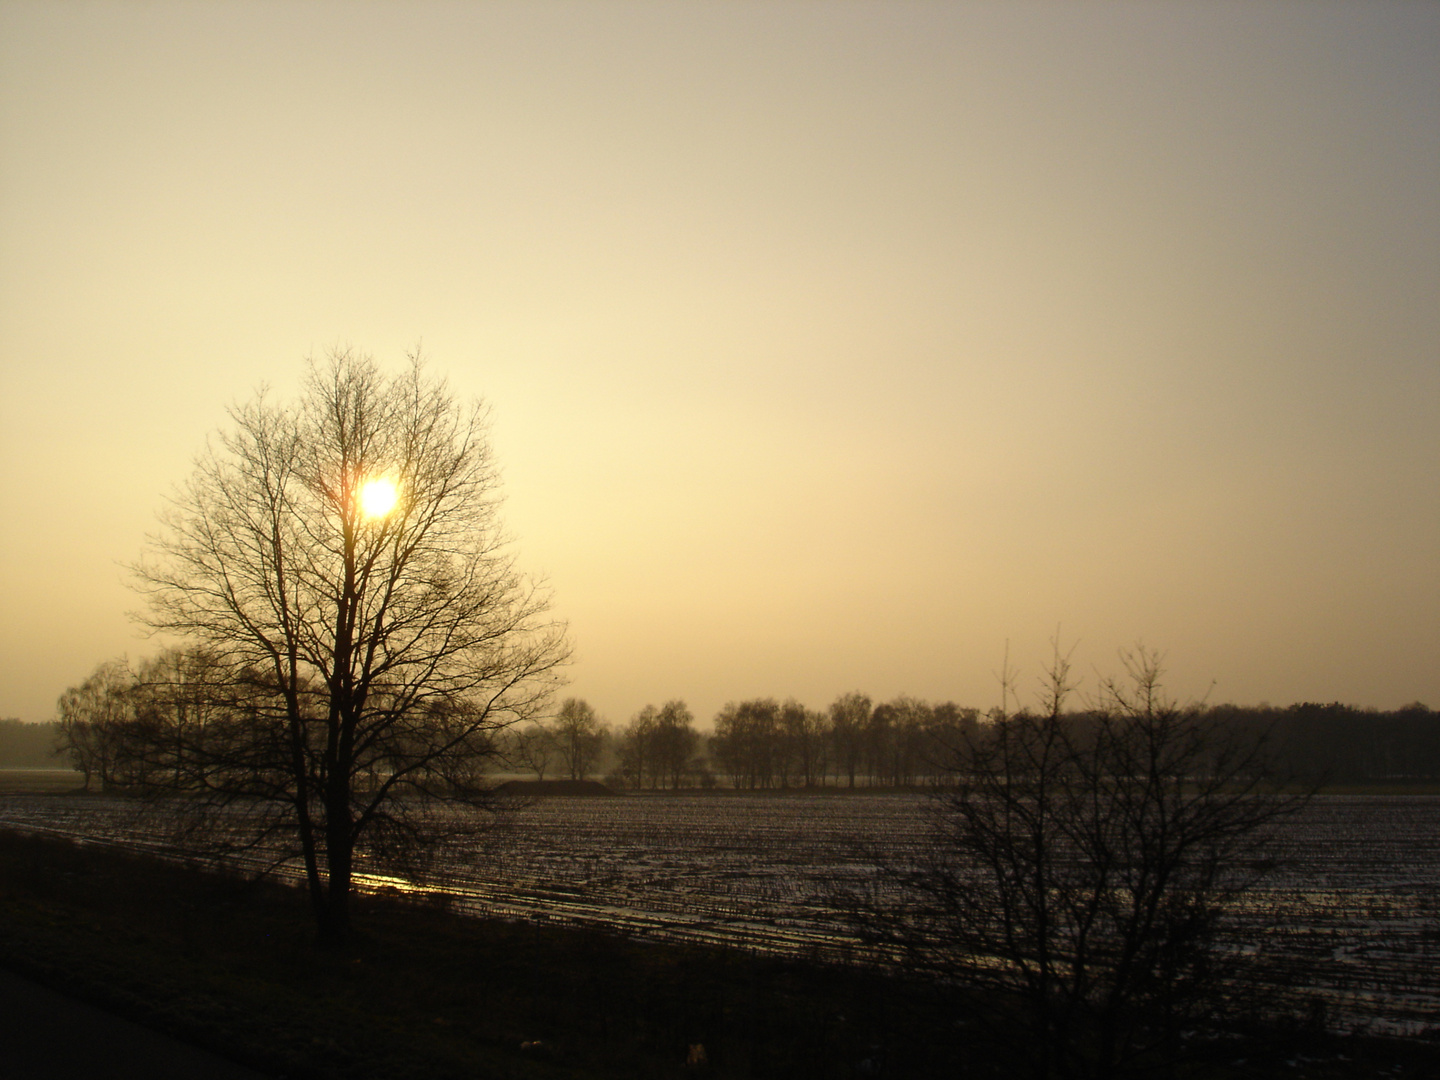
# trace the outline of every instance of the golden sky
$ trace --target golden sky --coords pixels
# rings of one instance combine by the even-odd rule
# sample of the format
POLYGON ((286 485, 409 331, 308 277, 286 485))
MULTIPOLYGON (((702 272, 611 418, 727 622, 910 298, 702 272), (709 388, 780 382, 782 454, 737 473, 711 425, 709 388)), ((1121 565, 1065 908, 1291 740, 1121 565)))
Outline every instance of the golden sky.
POLYGON ((1242 703, 1338 700, 1387 708, 1440 701, 1440 4, 1364 3, 40 3, 0 2, 0 715, 50 719, 56 696, 104 659, 149 651, 125 615, 139 603, 124 580, 165 497, 233 403, 266 382, 288 396, 308 355, 347 342, 394 363, 417 343, 462 394, 488 399, 522 564, 548 578, 577 648, 570 689, 619 722, 647 703, 683 696, 704 722, 728 699, 792 695, 817 708, 850 689, 992 706, 1005 645, 1030 688, 1058 625, 1090 687, 1137 640, 1167 653, 1174 693, 1242 703))

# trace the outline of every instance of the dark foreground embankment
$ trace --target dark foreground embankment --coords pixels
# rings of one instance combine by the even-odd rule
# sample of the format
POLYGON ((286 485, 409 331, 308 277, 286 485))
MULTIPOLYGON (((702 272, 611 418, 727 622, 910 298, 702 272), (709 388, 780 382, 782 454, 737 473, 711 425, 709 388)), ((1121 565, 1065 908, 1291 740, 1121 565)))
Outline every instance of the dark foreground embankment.
POLYGON ((113 1080, 268 1080, 263 1074, 119 1016, 0 968, 0 1074, 8 1080, 78 1080, 101 1077, 113 1080))
MULTIPOLYGON (((952 1019, 933 1010, 922 988, 863 972, 714 950, 640 945, 607 935, 455 917, 437 908, 369 897, 357 905, 358 939, 344 952, 315 951, 302 895, 281 885, 249 884, 64 841, 0 832, 0 966, 273 1076, 371 1078, 515 1077, 637 1078, 678 1076, 820 1078, 995 1075, 952 1019)), ((1184 1077, 1312 1077, 1423 1076, 1425 1067, 1402 1043, 1312 1040, 1290 1032, 1184 1068, 1184 1077)))

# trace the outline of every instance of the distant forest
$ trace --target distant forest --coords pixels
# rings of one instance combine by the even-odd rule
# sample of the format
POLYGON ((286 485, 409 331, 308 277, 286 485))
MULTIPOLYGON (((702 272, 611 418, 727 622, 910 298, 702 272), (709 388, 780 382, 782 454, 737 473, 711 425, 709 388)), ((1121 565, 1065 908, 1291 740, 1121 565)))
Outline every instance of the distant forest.
POLYGON ((1245 726, 1257 732, 1270 728, 1280 771, 1307 781, 1335 784, 1440 780, 1440 714, 1417 702, 1394 711, 1383 712, 1339 704, 1302 703, 1284 708, 1245 708, 1227 705, 1213 707, 1207 712, 1219 721, 1245 726))
MULTIPOLYGON (((625 726, 588 723, 586 753, 570 753, 577 732, 564 733, 562 720, 511 732, 506 755, 511 770, 539 775, 601 776, 613 786, 634 789, 705 787, 780 790, 814 787, 920 787, 944 778, 945 748, 994 719, 973 709, 902 698, 874 705, 862 694, 846 694, 823 712, 765 698, 731 704, 716 716, 714 733, 699 732, 682 701, 644 709, 625 726)), ((1340 704, 1303 703, 1284 707, 1210 706, 1204 712, 1216 722, 1254 735, 1268 731, 1276 770, 1305 782, 1335 784, 1440 782, 1440 713, 1417 703, 1389 712, 1340 704)), ((63 741, 59 724, 0 720, 0 768, 65 768, 70 759, 53 751, 63 741)), ((565 704, 572 716, 577 705, 592 718, 587 706, 573 700, 565 704)), ((1076 713, 1073 721, 1083 725, 1085 713, 1076 713)))
MULTIPOLYGON (((950 703, 932 704, 906 697, 873 705, 863 694, 846 694, 822 712, 764 699, 728 704, 715 718, 713 735, 691 734, 682 702, 672 702, 658 710, 649 706, 622 728, 604 730, 600 769, 611 786, 634 788, 710 786, 773 790, 822 786, 905 788, 941 783, 953 778, 954 748, 998 718, 950 703)), ((1206 718, 1244 738, 1265 738, 1273 775, 1319 785, 1440 782, 1440 714, 1418 703, 1388 713, 1338 704, 1303 703, 1284 708, 1223 705, 1203 708, 1206 718)), ((1078 733, 1093 719, 1083 711, 1068 715, 1078 733)), ((531 762, 543 769, 544 754, 530 751, 531 762)), ((562 746, 558 771, 563 773, 569 757, 562 746)))
POLYGON ((58 723, 30 723, 12 718, 0 719, 0 768, 66 768, 69 764, 67 759, 55 753, 60 734, 58 723))

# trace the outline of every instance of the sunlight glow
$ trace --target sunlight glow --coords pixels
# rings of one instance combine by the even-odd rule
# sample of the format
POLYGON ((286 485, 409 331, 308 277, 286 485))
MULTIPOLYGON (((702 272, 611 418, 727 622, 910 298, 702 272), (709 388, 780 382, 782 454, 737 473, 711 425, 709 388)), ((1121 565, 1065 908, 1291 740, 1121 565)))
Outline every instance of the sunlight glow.
POLYGON ((383 517, 390 513, 398 501, 398 488, 394 481, 388 478, 381 477, 366 482, 362 487, 360 493, 360 505, 363 515, 369 518, 383 517))

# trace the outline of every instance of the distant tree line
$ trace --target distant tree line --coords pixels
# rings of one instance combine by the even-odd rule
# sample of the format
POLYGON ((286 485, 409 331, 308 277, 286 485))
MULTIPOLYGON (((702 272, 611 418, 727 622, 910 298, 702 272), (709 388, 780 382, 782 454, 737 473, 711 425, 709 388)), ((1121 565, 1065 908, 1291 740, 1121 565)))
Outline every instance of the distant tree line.
MULTIPOLYGON (((996 720, 999 713, 903 696, 877 703, 861 692, 842 694, 821 711, 792 699, 756 698, 727 703, 713 718, 713 731, 703 733, 683 699, 645 706, 623 725, 607 724, 584 699, 567 698, 552 716, 500 733, 500 767, 545 778, 602 779, 618 789, 647 790, 718 787, 762 791, 828 788, 898 788, 934 786, 953 776, 953 749, 996 720)), ((155 752, 170 732, 177 747, 208 723, 220 738, 224 711, 237 705, 206 679, 203 654, 171 650, 133 666, 123 661, 108 661, 60 697, 54 725, 0 721, 0 764, 12 767, 54 767, 67 761, 85 776, 86 786, 113 790, 155 785, 178 764, 155 752)), ((1390 712, 1338 704, 1301 703, 1286 707, 1218 705, 1199 710, 1216 726, 1250 738, 1266 733, 1274 771, 1308 783, 1440 782, 1440 714, 1418 702, 1390 712)), ((1066 713, 1066 722, 1081 733, 1095 719, 1084 709, 1066 713)))
POLYGON ((1440 714, 1418 702, 1386 712, 1340 704, 1300 703, 1283 708, 1222 705, 1209 708, 1208 713, 1217 723, 1253 730, 1270 730, 1276 762, 1289 773, 1313 783, 1345 784, 1354 783, 1440 781, 1440 714))
MULTIPOLYGON (((575 780, 602 775, 612 786, 640 790, 723 787, 747 790, 787 790, 825 787, 898 788, 934 786, 954 777, 954 751, 1000 717, 1000 710, 981 711, 947 702, 931 703, 905 695, 876 704, 863 692, 841 694, 824 710, 811 709, 794 699, 757 698, 728 703, 715 715, 711 734, 699 732, 689 709, 680 699, 644 707, 622 726, 606 725, 582 699, 568 698, 555 720, 537 723, 512 735, 511 763, 540 777, 562 774, 575 780)), ((1344 705, 1303 703, 1287 707, 1218 705, 1194 709, 1210 724, 1236 738, 1265 739, 1271 770, 1307 784, 1440 782, 1440 714, 1418 702, 1390 712, 1344 705)), ((1064 722, 1080 739, 1100 721, 1098 711, 1081 709, 1066 713, 1064 722)))

